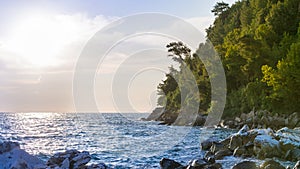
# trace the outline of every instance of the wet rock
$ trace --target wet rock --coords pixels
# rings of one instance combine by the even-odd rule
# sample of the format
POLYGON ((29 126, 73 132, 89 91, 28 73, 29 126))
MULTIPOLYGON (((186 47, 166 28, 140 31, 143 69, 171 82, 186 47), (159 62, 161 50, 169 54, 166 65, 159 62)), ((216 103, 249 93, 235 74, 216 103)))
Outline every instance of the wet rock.
POLYGON ((52 168, 58 167, 63 168, 68 168, 69 165, 69 168, 81 168, 85 166, 91 159, 90 154, 87 152, 80 152, 76 150, 67 150, 67 151, 54 154, 47 162, 46 165, 52 168))
POLYGON ((256 165, 256 163, 251 161, 242 161, 242 162, 235 164, 232 169, 259 169, 256 165))
POLYGON ((260 169, 285 169, 285 167, 283 166, 278 162, 272 159, 267 159, 264 163, 260 165, 260 169))
POLYGON ((164 158, 160 161, 160 165, 161 169, 181 169, 181 168, 183 169, 184 166, 177 162, 173 160, 165 158, 164 158))

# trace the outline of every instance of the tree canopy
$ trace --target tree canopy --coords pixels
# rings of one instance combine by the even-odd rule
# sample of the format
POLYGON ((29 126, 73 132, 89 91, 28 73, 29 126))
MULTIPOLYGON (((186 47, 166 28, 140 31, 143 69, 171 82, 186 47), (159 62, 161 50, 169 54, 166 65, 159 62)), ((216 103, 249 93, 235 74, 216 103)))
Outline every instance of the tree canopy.
MULTIPOLYGON (((226 73, 227 89, 227 99, 224 116, 233 116, 248 112, 253 109, 265 109, 277 113, 284 113, 288 114, 300 110, 300 46, 300 4, 299 0, 242 0, 236 2, 231 6, 223 2, 217 3, 212 10, 216 17, 212 25, 206 30, 207 34, 207 38, 213 45, 222 61, 226 73)), ((199 45, 199 49, 194 54, 181 42, 174 42, 167 45, 168 50, 172 58, 181 65, 185 64, 193 73, 197 83, 199 90, 200 99, 199 112, 204 113, 208 110, 211 105, 211 95, 210 78, 202 61, 196 56, 203 55, 207 49, 205 43, 199 45)), ((157 105, 166 106, 166 110, 176 114, 179 109, 183 99, 180 93, 178 82, 176 80, 180 75, 182 71, 181 66, 178 70, 170 66, 170 72, 166 75, 166 79, 159 84, 158 89, 161 96, 157 105)), ((187 85, 185 90, 189 90, 187 85)))

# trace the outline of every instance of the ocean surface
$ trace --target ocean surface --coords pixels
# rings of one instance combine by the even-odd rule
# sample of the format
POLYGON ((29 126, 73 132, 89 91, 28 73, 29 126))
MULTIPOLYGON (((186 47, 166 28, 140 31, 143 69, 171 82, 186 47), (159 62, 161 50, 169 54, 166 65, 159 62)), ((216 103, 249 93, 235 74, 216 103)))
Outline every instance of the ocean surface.
MULTIPOLYGON (((211 129, 196 127, 168 126, 162 125, 158 125, 158 122, 147 122, 139 120, 148 116, 148 114, 126 113, 0 113, 0 140, 5 140, 16 141, 21 144, 21 148, 45 161, 52 155, 57 152, 61 152, 70 149, 76 149, 80 151, 89 151, 92 156, 91 163, 102 162, 114 168, 159 168, 159 162, 163 157, 173 159, 187 165, 189 161, 203 156, 204 154, 200 149, 200 141, 209 137, 215 137, 219 139, 223 139, 236 131, 224 129, 211 129)), ((224 168, 229 168, 242 159, 232 157, 228 157, 220 161, 224 168)))

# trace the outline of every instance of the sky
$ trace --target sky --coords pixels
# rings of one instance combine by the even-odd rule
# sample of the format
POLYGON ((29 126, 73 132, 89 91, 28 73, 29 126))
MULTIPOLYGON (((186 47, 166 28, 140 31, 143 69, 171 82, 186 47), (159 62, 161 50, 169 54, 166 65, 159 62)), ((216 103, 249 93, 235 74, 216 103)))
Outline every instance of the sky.
MULTIPOLYGON (((214 16, 210 11, 218 0, 191 0, 187 2, 182 0, 163 1, 159 0, 91 0, 87 1, 79 0, 34 0, 22 1, 13 0, 0 2, 0 112, 73 112, 77 111, 84 112, 150 112, 156 105, 157 94, 156 87, 164 78, 169 66, 174 63, 167 56, 165 45, 178 39, 170 34, 177 32, 179 37, 190 36, 181 29, 192 26, 205 36, 205 29, 213 22, 214 16), (119 21, 130 22, 131 15, 143 16, 145 20, 137 18, 128 29, 132 32, 145 23, 145 28, 148 23, 161 24, 161 28, 156 26, 155 30, 164 34, 143 34, 127 37, 121 34, 129 30, 123 28, 105 36, 104 32, 109 32, 119 21), (97 40, 104 46, 113 38, 122 40, 112 48, 104 57, 85 61, 82 56, 91 39, 98 36, 104 39, 97 40), (94 69, 90 79, 85 76, 77 77, 78 65, 96 61, 94 69), (162 21, 169 16, 175 17, 174 23, 169 23, 168 28, 162 21), (94 85, 83 88, 76 88, 77 83, 87 82, 94 85), (156 17, 145 17, 142 13, 157 13, 156 17), (95 101, 96 107, 91 106, 91 100, 95 101), (180 20, 185 21, 185 25, 179 24, 180 20), (93 90, 92 94, 85 94, 93 90)), ((100 43, 95 48, 91 48, 93 54, 99 53, 100 43)), ((223 1, 232 4, 233 0, 223 1)))

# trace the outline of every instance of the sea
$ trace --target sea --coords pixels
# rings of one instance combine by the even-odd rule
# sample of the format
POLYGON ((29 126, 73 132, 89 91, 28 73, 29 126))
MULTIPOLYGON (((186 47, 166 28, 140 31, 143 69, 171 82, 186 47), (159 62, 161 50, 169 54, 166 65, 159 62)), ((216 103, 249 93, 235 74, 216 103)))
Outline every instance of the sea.
MULTIPOLYGON (((74 149, 81 151, 88 151, 92 157, 90 164, 95 163, 104 163, 110 167, 119 169, 134 168, 140 169, 145 168, 159 168, 159 161, 163 158, 169 158, 186 165, 192 160, 200 158, 204 156, 205 152, 201 151, 200 142, 205 139, 213 137, 220 140, 225 138, 237 131, 228 129, 206 128, 197 127, 175 126, 159 125, 159 122, 151 121, 143 121, 142 118, 146 118, 149 114, 145 113, 48 113, 37 112, 33 113, 0 113, 0 141, 15 141, 20 143, 21 148, 43 160, 46 161, 54 154, 58 152, 64 152, 65 150, 74 149)), ((223 168, 229 168, 243 159, 232 157, 226 157, 222 160, 218 160, 223 166, 223 168)))

